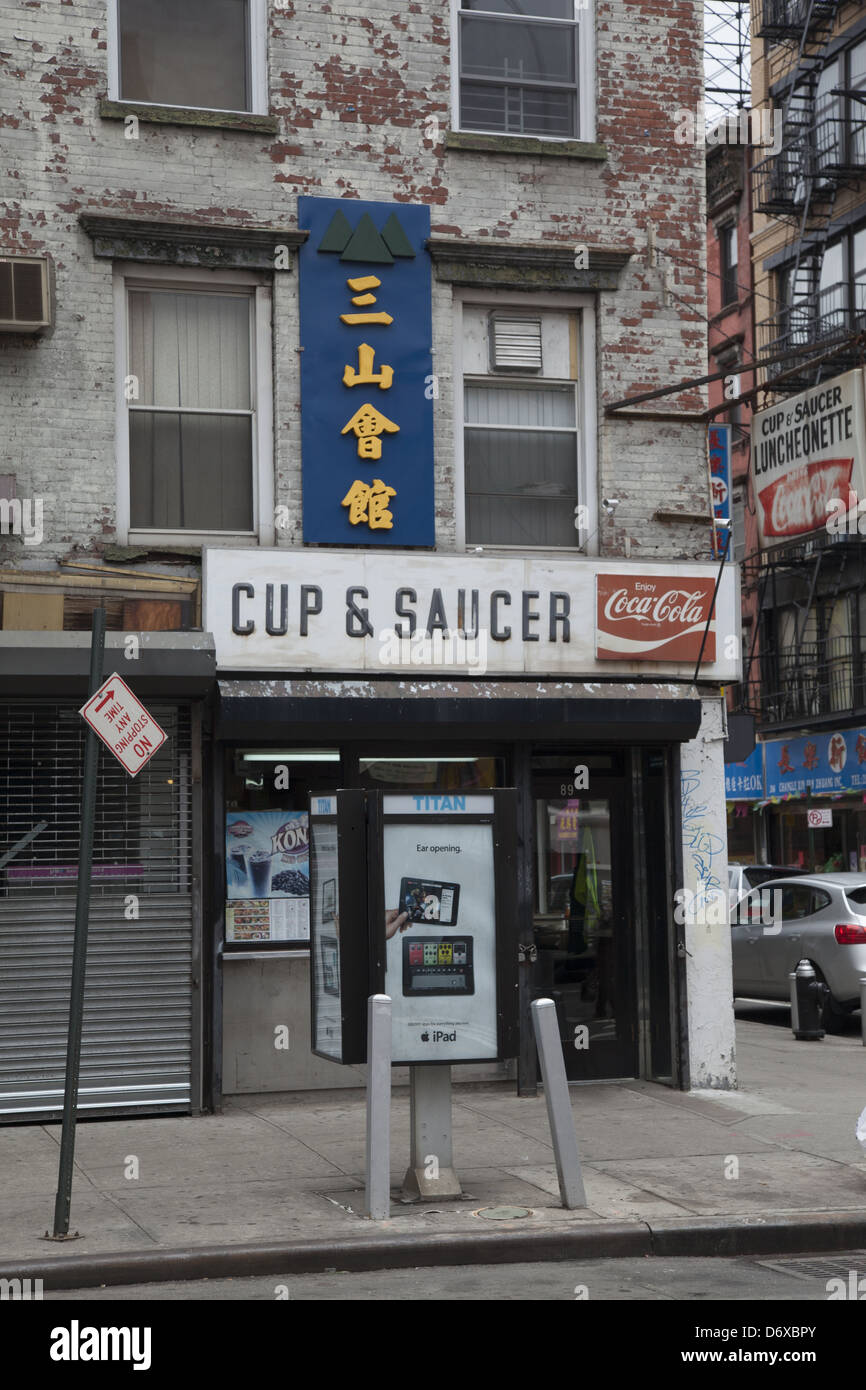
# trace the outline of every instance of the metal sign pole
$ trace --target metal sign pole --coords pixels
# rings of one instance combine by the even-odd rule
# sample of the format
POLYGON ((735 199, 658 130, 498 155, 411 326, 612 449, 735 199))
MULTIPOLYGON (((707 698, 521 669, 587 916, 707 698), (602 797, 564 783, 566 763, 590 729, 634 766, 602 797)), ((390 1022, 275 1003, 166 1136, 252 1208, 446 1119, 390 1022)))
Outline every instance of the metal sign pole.
POLYGON ((451 1066, 427 1064, 410 1066, 410 1126, 411 1132, 410 1165, 404 1177, 403 1191, 404 1197, 425 1200, 455 1199, 462 1196, 462 1188, 453 1166, 451 1066))
MULTIPOLYGON (((68 1239, 74 1157, 76 1113, 79 1080, 86 960, 94 834, 98 762, 98 738, 91 728, 87 729, 85 749, 78 873, 65 1085, 58 1184, 55 1205, 53 1239, 68 1239)), ((102 683, 106 615, 104 607, 93 610, 89 695, 93 695, 102 683)))

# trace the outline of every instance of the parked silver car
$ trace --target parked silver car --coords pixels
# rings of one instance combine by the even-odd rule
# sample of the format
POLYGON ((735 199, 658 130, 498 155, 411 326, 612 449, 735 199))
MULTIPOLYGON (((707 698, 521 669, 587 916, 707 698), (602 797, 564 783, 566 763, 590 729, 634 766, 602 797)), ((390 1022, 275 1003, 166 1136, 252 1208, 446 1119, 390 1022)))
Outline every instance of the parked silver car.
POLYGON ((807 871, 792 867, 763 864, 752 864, 746 865, 729 862, 728 870, 729 878, 729 889, 739 898, 744 896, 752 889, 760 886, 771 879, 786 878, 805 873, 807 871))
POLYGON ((866 873, 845 872, 775 879, 752 892, 736 906, 732 915, 733 979, 735 996, 776 1000, 789 999, 789 976, 802 958, 810 961, 831 991, 823 1014, 826 1031, 839 1031, 847 1014, 860 1005, 860 976, 866 976, 866 873))

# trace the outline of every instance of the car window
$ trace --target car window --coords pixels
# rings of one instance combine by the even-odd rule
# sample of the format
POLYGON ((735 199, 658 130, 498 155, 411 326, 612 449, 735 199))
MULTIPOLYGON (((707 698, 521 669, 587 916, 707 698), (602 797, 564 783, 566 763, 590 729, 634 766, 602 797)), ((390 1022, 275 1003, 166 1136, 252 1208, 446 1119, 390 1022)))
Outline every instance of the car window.
POLYGON ((782 889, 782 915, 783 923, 801 919, 812 914, 812 898, 814 890, 809 885, 790 885, 782 889))
POLYGON ((749 881, 752 886, 757 887, 761 885, 770 879, 779 876, 778 872, 769 868, 763 869, 756 867, 748 870, 747 875, 749 881))
POLYGON ((765 900, 764 893, 759 889, 753 889, 731 906, 730 919, 731 925, 754 925, 763 924, 765 915, 770 906, 765 900))
POLYGON ((849 902, 860 905, 866 904, 866 884, 864 886, 852 889, 846 889, 845 893, 849 902))
POLYGON ((758 886, 771 880, 791 877, 797 874, 798 870, 775 866, 753 866, 746 871, 748 879, 752 886, 758 886))
POLYGON ((822 889, 814 888, 811 891, 811 904, 807 915, 811 915, 820 911, 829 905, 832 900, 831 894, 822 889))

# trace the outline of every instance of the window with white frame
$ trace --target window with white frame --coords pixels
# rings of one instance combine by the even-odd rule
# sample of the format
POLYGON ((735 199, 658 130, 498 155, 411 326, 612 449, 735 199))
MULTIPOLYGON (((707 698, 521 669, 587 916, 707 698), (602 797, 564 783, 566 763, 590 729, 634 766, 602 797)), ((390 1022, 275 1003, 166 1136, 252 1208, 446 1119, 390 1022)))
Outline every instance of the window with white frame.
POLYGON ((580 540, 575 524, 578 501, 578 315, 520 308, 465 305, 463 321, 464 411, 463 458, 465 494, 465 538, 467 544, 531 547, 576 547, 580 540))
POLYGON ((251 113, 267 111, 264 73, 266 0, 151 0, 109 0, 113 4, 115 65, 112 95, 123 101, 188 108, 251 113))
POLYGON ((165 285, 129 280, 124 285, 127 331, 127 354, 124 378, 124 400, 128 469, 128 527, 130 531, 247 534, 257 531, 257 474, 269 461, 259 459, 269 422, 259 419, 258 404, 260 376, 269 366, 258 361, 262 309, 254 287, 226 285, 215 291, 169 280, 165 285))
POLYGON ((459 84, 458 115, 460 130, 567 139, 590 138, 581 114, 586 108, 586 85, 593 7, 590 0, 454 0, 456 12, 459 84))

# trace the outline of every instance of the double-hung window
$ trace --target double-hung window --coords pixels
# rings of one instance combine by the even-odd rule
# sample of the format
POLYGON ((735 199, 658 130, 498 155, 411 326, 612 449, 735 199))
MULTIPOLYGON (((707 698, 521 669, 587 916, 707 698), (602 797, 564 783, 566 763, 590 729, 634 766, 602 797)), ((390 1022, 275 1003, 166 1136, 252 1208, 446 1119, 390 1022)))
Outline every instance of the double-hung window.
POLYGON ((582 541, 577 504, 587 501, 588 487, 581 482, 579 360, 580 314, 506 306, 492 308, 464 305, 463 364, 463 467, 465 498, 465 541, 468 546, 494 546, 576 548, 582 541))
POLYGON ((723 227, 719 232, 721 283, 721 302, 722 308, 734 303, 739 299, 738 274, 738 223, 732 223, 723 227))
POLYGON ((149 281, 135 277, 120 282, 126 325, 126 354, 122 378, 120 528, 126 532, 184 536, 267 536, 268 521, 272 520, 271 389, 268 350, 270 292, 251 284, 224 282, 214 289, 212 277, 200 286, 183 280, 149 281))
POLYGON ((583 0, 456 0, 459 59, 459 123, 461 130, 565 139, 589 139, 586 116, 587 59, 590 51, 592 6, 583 0))
POLYGON ((266 113, 265 48, 266 0, 109 0, 112 9, 112 43, 113 55, 112 96, 127 102, 244 113, 266 113))

